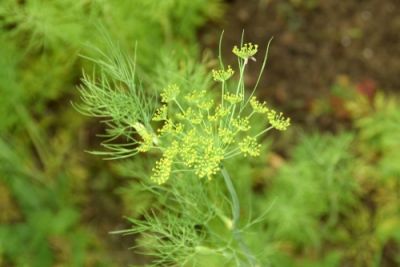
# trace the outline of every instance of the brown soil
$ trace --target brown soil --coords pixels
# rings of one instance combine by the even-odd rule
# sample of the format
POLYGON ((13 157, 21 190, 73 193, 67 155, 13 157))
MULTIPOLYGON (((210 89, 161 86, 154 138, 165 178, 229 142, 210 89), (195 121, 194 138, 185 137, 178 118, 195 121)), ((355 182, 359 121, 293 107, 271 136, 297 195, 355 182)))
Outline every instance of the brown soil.
MULTIPOLYGON (((219 34, 225 29, 223 45, 224 49, 223 53, 228 62, 234 58, 230 53, 232 46, 240 41, 241 31, 245 30, 245 40, 260 44, 267 44, 269 39, 274 36, 269 55, 269 61, 259 89, 260 96, 276 103, 290 113, 294 120, 301 121, 306 120, 309 104, 316 99, 328 96, 330 88, 339 74, 345 74, 356 83, 371 79, 380 89, 389 90, 400 90, 400 2, 396 0, 358 0, 348 1, 326 0, 234 0, 229 2, 225 21, 219 25, 209 25, 200 36, 203 45, 217 52, 219 34)), ((247 78, 249 84, 253 84, 257 76, 258 64, 254 64, 247 78)))

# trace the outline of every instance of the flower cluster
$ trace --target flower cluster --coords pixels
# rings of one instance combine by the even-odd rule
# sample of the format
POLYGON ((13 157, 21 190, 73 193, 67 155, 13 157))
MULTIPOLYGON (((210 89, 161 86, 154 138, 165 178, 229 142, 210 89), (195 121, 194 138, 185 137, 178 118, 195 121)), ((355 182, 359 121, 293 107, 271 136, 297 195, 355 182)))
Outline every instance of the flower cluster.
POLYGON ((172 169, 173 163, 173 161, 178 152, 178 146, 177 142, 173 142, 164 152, 162 158, 158 161, 157 161, 155 166, 153 169, 153 174, 151 178, 153 181, 159 184, 165 183, 169 178, 172 169))
MULTIPOLYGON (((162 105, 153 113, 153 121, 162 122, 158 131, 149 131, 139 123, 133 125, 141 139, 137 151, 146 152, 153 148, 162 153, 161 157, 155 165, 151 179, 158 184, 165 183, 173 173, 182 172, 191 172, 200 178, 212 179, 220 169, 223 161, 240 155, 254 157, 259 156, 261 147, 257 140, 258 137, 273 128, 280 130, 286 130, 290 123, 290 120, 274 110, 268 107, 266 103, 258 101, 256 97, 252 96, 246 99, 243 89, 244 84, 239 84, 230 89, 226 83, 222 85, 220 98, 205 90, 193 90, 189 93, 185 93, 178 86, 173 84, 166 87, 161 94, 162 105), (264 130, 256 133, 252 126, 255 120, 264 120, 266 125, 264 130)), ((235 47, 232 52, 243 60, 253 57, 257 51, 258 45, 244 44, 240 49, 235 47)), ((233 75, 233 70, 230 66, 224 70, 212 70, 213 80, 223 83, 233 75)), ((239 64, 239 69, 242 76, 246 64, 239 64)))
POLYGON ((247 60, 250 58, 254 60, 254 55, 257 53, 258 49, 258 45, 254 45, 251 43, 246 43, 239 48, 236 46, 235 45, 232 51, 236 56, 242 59, 247 63, 247 60))
POLYGON ((235 104, 241 102, 243 99, 243 95, 239 94, 235 94, 227 92, 227 93, 224 94, 223 99, 232 104, 235 104))
POLYGON ((171 84, 173 85, 170 85, 166 88, 165 88, 161 94, 161 96, 162 102, 166 103, 170 101, 175 99, 179 93, 179 87, 175 84, 171 84))
POLYGON ((264 114, 268 112, 269 110, 266 104, 266 102, 262 102, 262 103, 258 101, 256 97, 252 97, 250 100, 250 104, 254 111, 254 112, 264 114))
POLYGON ((283 117, 283 113, 282 112, 278 113, 274 110, 269 110, 267 114, 268 120, 272 127, 278 130, 283 131, 287 129, 290 125, 290 118, 287 118, 283 117))
POLYGON ((146 152, 150 150, 153 144, 153 143, 156 139, 156 137, 151 134, 141 123, 137 122, 133 124, 133 127, 140 136, 142 139, 143 140, 139 142, 138 151, 141 152, 146 152))
POLYGON ((257 141, 255 137, 247 136, 239 144, 240 151, 245 155, 243 156, 247 156, 247 155, 255 157, 260 155, 260 151, 261 145, 257 143, 257 141))
POLYGON ((222 70, 212 70, 212 74, 214 81, 224 82, 230 78, 234 73, 233 68, 232 70, 231 66, 227 66, 229 67, 225 70, 221 69, 222 70))
POLYGON ((167 105, 162 105, 161 107, 157 109, 153 117, 153 120, 156 121, 161 121, 166 120, 168 111, 167 109, 167 105))

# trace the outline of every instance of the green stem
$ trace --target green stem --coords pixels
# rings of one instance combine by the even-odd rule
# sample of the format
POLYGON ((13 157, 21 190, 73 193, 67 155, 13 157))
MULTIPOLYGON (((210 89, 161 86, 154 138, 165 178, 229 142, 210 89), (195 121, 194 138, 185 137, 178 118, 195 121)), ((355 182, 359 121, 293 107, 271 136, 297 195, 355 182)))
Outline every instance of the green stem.
POLYGON ((255 136, 254 137, 256 138, 265 133, 269 131, 273 128, 275 127, 271 126, 267 128, 259 133, 255 136))
POLYGON ((228 190, 231 198, 231 202, 232 220, 233 221, 232 225, 232 229, 233 235, 240 247, 248 262, 251 266, 255 266, 256 262, 255 257, 251 254, 250 250, 243 240, 239 227, 240 213, 240 206, 238 197, 235 189, 229 174, 223 165, 221 168, 221 172, 224 178, 225 183, 228 190))
POLYGON ((185 114, 185 112, 181 105, 179 103, 176 99, 173 99, 174 103, 175 102, 182 113, 185 114))

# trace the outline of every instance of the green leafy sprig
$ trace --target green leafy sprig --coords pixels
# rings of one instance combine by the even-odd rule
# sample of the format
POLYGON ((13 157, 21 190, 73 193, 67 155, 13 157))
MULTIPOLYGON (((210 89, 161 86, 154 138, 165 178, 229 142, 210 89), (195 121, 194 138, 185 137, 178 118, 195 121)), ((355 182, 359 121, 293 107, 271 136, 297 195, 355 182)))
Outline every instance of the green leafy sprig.
POLYGON ((97 62, 100 67, 100 78, 84 76, 81 91, 84 104, 79 107, 81 111, 90 115, 112 119, 104 122, 109 126, 108 137, 110 142, 121 135, 131 142, 127 144, 103 144, 109 151, 96 153, 115 158, 127 157, 141 153, 153 151, 161 154, 161 157, 154 167, 151 179, 158 184, 164 184, 174 173, 183 172, 193 172, 200 178, 212 179, 221 169, 222 161, 241 155, 255 157, 260 155, 260 145, 257 140, 264 134, 272 129, 283 131, 290 125, 290 119, 285 117, 271 108, 264 102, 260 102, 253 94, 245 98, 244 72, 250 58, 255 56, 258 46, 250 43, 233 49, 233 53, 237 56, 239 64, 239 82, 233 86, 229 86, 228 80, 234 75, 234 71, 230 66, 216 70, 212 70, 212 78, 221 85, 220 97, 215 98, 215 93, 207 90, 197 90, 193 88, 190 93, 183 93, 179 86, 175 84, 168 85, 161 92, 161 106, 153 112, 154 99, 149 99, 143 91, 135 85, 135 63, 127 60, 118 49, 113 57, 97 62), (261 122, 266 124, 265 129, 255 134, 252 133, 252 124, 261 122))

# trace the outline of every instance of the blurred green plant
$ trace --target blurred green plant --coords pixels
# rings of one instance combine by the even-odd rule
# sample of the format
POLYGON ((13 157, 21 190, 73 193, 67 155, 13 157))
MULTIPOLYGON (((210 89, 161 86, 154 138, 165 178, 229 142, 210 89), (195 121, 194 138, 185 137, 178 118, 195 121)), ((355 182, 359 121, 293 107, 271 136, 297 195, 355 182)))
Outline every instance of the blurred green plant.
MULTIPOLYGON (((68 103, 76 97, 82 68, 91 69, 94 64, 80 59, 79 53, 91 54, 93 47, 107 47, 103 38, 98 38, 102 31, 98 25, 103 25, 111 35, 117 36, 122 46, 133 52, 136 43, 138 53, 143 54, 137 68, 143 73, 158 69, 159 54, 170 55, 175 50, 196 57, 197 49, 192 43, 195 39, 197 28, 210 19, 217 19, 224 10, 220 0, 198 1, 186 1, 178 0, 158 2, 153 0, 137 1, 120 0, 114 1, 83 0, 73 1, 57 0, 53 1, 35 0, 22 1, 14 0, 0 1, 0 141, 0 186, 2 194, 0 201, 1 214, 0 225, 0 266, 113 266, 105 250, 104 237, 100 241, 98 231, 93 231, 93 224, 82 217, 93 211, 88 206, 99 183, 105 181, 101 186, 106 192, 113 179, 107 164, 89 163, 81 153, 82 149, 91 145, 89 136, 90 122, 78 116, 68 103), (171 42, 177 43, 174 50, 167 46, 171 42)), ((109 202, 112 197, 102 192, 96 192, 101 196, 109 202)), ((176 62, 180 61, 180 55, 171 58, 176 62)))
MULTIPOLYGON (((10 135, 2 135, 0 141, 0 183, 5 193, 5 200, 1 199, 3 216, 0 221, 0 256, 6 266, 100 266, 112 266, 110 261, 105 254, 88 252, 93 248, 101 251, 101 245, 91 230, 81 224, 81 212, 77 206, 82 200, 82 191, 87 175, 84 171, 79 176, 75 160, 66 155, 66 148, 72 140, 46 138, 25 109, 18 107, 16 111, 19 118, 19 122, 25 125, 25 139, 9 141, 10 135), (43 145, 46 140, 49 144, 43 145)), ((65 138, 71 138, 68 134, 65 138)))
MULTIPOLYGON (((363 108, 364 113, 355 113, 354 121, 359 133, 359 151, 362 156, 364 163, 364 167, 360 171, 360 180, 363 187, 362 197, 369 200, 369 204, 367 201, 365 210, 360 210, 367 218, 370 223, 360 228, 360 232, 366 234, 367 244, 360 242, 359 247, 369 252, 361 255, 354 253, 355 262, 360 266, 365 265, 367 261, 372 261, 371 266, 388 266, 392 264, 396 265, 400 264, 400 258, 398 252, 400 248, 400 167, 398 163, 400 159, 400 127, 399 129, 400 118, 399 99, 393 96, 385 96, 383 93, 379 92, 374 96, 372 104, 363 108)), ((366 103, 361 100, 357 103, 366 103)), ((355 105, 353 101, 352 105, 353 109, 355 105)))
POLYGON ((271 201, 275 201, 274 208, 270 212, 267 219, 276 239, 287 239, 295 244, 312 244, 319 247, 323 239, 339 222, 340 213, 345 213, 351 204, 355 202, 354 193, 357 187, 356 181, 351 179, 352 171, 352 157, 348 151, 353 137, 347 134, 333 136, 321 136, 317 135, 304 137, 293 151, 291 161, 288 165, 281 168, 278 175, 274 178, 273 185, 269 193, 271 201), (324 217, 324 225, 319 221, 324 217))
POLYGON ((352 119, 356 131, 347 131, 340 134, 323 134, 305 135, 292 150, 290 157, 286 162, 280 163, 275 175, 264 183, 268 185, 263 195, 257 196, 255 211, 269 209, 265 225, 258 231, 264 231, 265 239, 258 244, 268 244, 264 254, 272 266, 342 266, 346 264, 353 266, 395 266, 399 263, 398 251, 400 246, 399 238, 400 230, 400 213, 398 155, 400 141, 398 126, 400 122, 397 98, 378 93, 374 96, 369 95, 353 92, 342 99, 342 108, 346 108, 347 116, 352 119))

